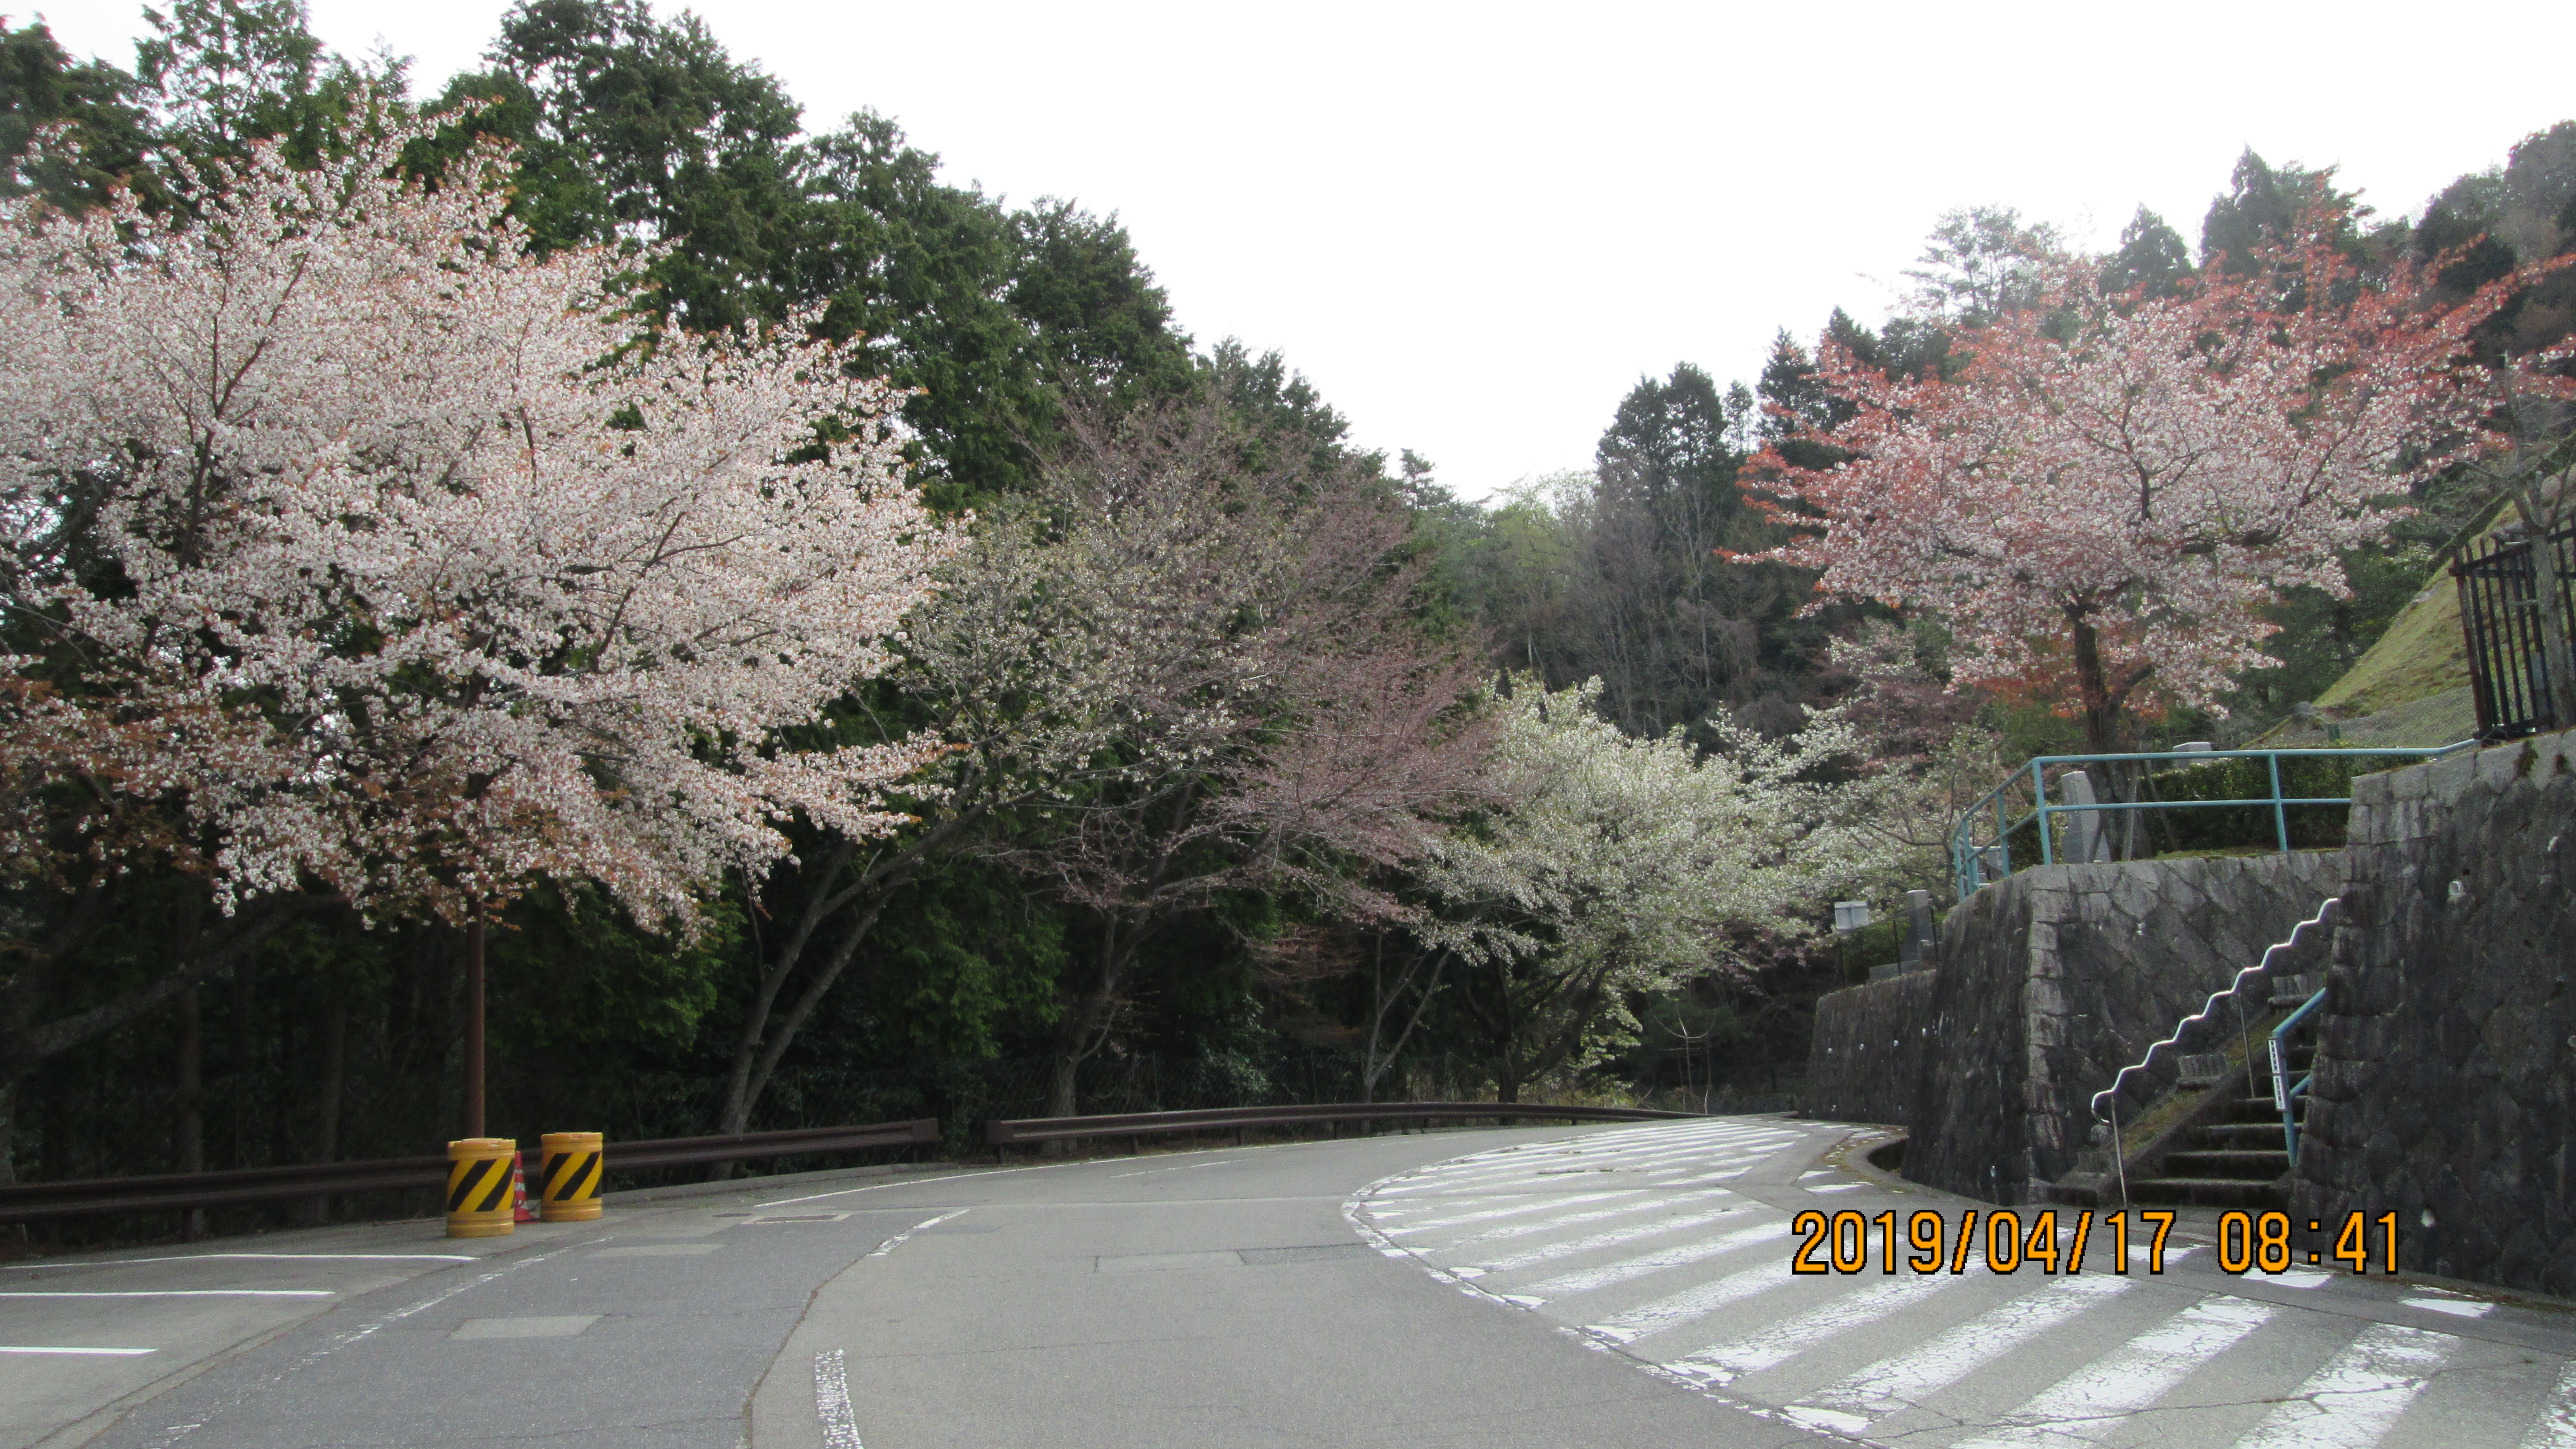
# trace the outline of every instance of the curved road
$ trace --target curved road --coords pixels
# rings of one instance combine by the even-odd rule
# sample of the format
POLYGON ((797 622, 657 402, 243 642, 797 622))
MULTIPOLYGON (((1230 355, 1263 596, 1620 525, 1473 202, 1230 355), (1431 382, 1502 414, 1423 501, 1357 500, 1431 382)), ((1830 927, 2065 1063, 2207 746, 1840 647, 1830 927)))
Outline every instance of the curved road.
POLYGON ((1848 1128, 1767 1117, 1385 1137, 991 1170, 767 1184, 615 1205, 598 1225, 525 1227, 512 1239, 452 1244, 419 1222, 277 1235, 244 1244, 13 1267, 0 1280, 0 1444, 165 1449, 514 1445, 791 1449, 1340 1445, 1609 1446, 1822 1444, 2576 1447, 2576 1336, 2565 1313, 2389 1278, 2228 1276, 2178 1237, 2162 1274, 2111 1274, 2108 1244, 2095 1243, 2082 1276, 1992 1271, 1792 1276, 1795 1213, 1978 1206, 1841 1168, 1848 1128))

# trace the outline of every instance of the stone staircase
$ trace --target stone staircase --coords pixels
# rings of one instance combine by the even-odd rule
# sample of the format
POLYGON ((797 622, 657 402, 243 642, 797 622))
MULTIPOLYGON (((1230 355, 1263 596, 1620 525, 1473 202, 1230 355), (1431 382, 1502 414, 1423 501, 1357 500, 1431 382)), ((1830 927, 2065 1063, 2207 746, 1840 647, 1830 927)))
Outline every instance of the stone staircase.
MULTIPOLYGON (((2269 1010, 2251 1035, 2255 1044, 2250 1089, 2246 1062, 2223 1052, 2185 1056, 2165 1105, 2181 1109, 2177 1125, 2146 1143, 2132 1143, 2126 1185, 2129 1200, 2139 1205, 2285 1211, 2290 1164, 2279 1109, 2272 1096, 2268 1057, 2260 1045, 2278 1021, 2324 987, 2321 974, 2276 976, 2270 983, 2269 1010)), ((2096 1166, 2079 1181, 2074 1174, 2060 1184, 2060 1200, 2108 1203, 2116 1196, 2111 1174, 2096 1166)), ((2285 1054, 2291 1083, 2306 1075, 2314 1056, 2313 1041, 2293 1040, 2285 1054)), ((2291 1103, 2303 1126, 2305 1096, 2291 1103)))

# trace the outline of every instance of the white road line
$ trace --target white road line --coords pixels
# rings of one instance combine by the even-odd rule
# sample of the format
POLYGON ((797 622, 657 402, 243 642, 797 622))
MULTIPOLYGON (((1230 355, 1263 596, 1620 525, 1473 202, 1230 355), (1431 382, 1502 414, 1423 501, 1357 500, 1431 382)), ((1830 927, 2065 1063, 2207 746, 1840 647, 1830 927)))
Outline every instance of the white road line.
POLYGON ((1787 1410, 1791 1418, 1841 1432, 1859 1434, 1871 1421, 1912 1406, 2019 1345, 2137 1286, 2132 1278, 2075 1275, 2008 1302, 1940 1334, 1912 1350, 1874 1363, 1812 1394, 1787 1410))
POLYGON ((1899 1275, 1841 1295, 1823 1305, 1739 1339, 1702 1350, 1665 1364, 1666 1368, 1705 1384, 1722 1385, 1744 1375, 1767 1369, 1850 1330, 1877 1321, 1939 1291, 1967 1281, 1964 1275, 1899 1275))
POLYGON ((915 1234, 968 1212, 972 1208, 959 1208, 923 1221, 909 1229, 892 1236, 864 1256, 871 1258, 881 1258, 888 1255, 915 1234))
POLYGON ((1392 1236, 1503 1218, 1608 1200, 1615 1197, 1632 1196, 1652 1190, 1645 1188, 1629 1188, 1613 1191, 1584 1194, 1462 1214, 1382 1229, 1392 1236))
POLYGON ((284 1367, 239 1383, 221 1393, 196 1421, 165 1426, 153 1449, 168 1449, 189 1433, 263 1395, 288 1376, 367 1339, 392 1324, 442 1304, 466 1292, 590 1243, 572 1243, 517 1259, 390 1312, 354 1330, 338 1335, 284 1367))
POLYGON ((1584 1325, 1587 1334, 1621 1345, 1689 1323, 1728 1305, 1788 1283, 1794 1276, 1787 1261, 1776 1261, 1749 1269, 1656 1301, 1597 1324, 1584 1325))
POLYGON ((1187 1164, 1176 1166, 1109 1174, 1110 1179, 1132 1178, 1136 1176, 1153 1175, 1189 1170, 1239 1161, 1239 1159, 1218 1159, 1212 1161, 1187 1164))
POLYGON ((2404 1306, 2461 1317, 2475 1318, 2489 1316, 2496 1308, 2494 1302, 2454 1298, 2408 1297, 2400 1300, 2404 1306))
POLYGON ((116 1291, 36 1290, 0 1290, 0 1299, 42 1298, 47 1299, 144 1299, 230 1297, 306 1299, 336 1296, 335 1290, 292 1290, 207 1289, 203 1290, 138 1290, 116 1291))
POLYGON ((1798 1140, 1794 1135, 1768 1139, 1731 1136, 1711 1136, 1675 1139, 1670 1137, 1627 1144, 1614 1152, 1595 1149, 1546 1151, 1510 1150, 1458 1159, 1400 1179, 1383 1191, 1406 1192, 1434 1182, 1453 1184, 1516 1176, 1533 1176, 1553 1170, 1560 1174, 1608 1165, 1635 1165, 1712 1152, 1731 1155, 1767 1156, 1798 1140))
POLYGON ((840 1196, 974 1178, 1053 1170, 1070 1167, 1095 1165, 1090 1160, 1069 1160, 1059 1162, 1035 1164, 1018 1168, 995 1168, 923 1178, 906 1178, 898 1180, 756 1203, 755 1208, 767 1208, 822 1200, 840 1196))
POLYGON ((2015 1449, 2019 1446, 2058 1445, 2096 1440, 2117 1428, 2126 1417, 2152 1405, 2194 1371, 2269 1321, 2274 1311, 2269 1305, 2213 1294, 2056 1383, 2005 1416, 2010 1425, 1998 1433, 1953 1444, 1950 1449, 2015 1449))
POLYGON ((150 1348, 17 1346, 0 1345, 0 1354, 94 1356, 136 1356, 149 1354, 158 1351, 150 1348))
POLYGON ((1437 1190, 1447 1192, 1488 1192, 1508 1188, 1531 1188, 1546 1184, 1564 1185, 1570 1180, 1609 1171, 1625 1170, 1675 1172, 1700 1168, 1715 1171, 1739 1171, 1774 1155, 1776 1149, 1748 1153, 1734 1152, 1709 1153, 1698 1150, 1662 1154, 1637 1162, 1618 1162, 1580 1166, 1560 1163, 1549 1166, 1515 1164, 1508 1168, 1413 1181, 1403 1189, 1409 1193, 1437 1190))
POLYGON ((1791 1228, 1785 1220, 1750 1227, 1715 1238, 1677 1246, 1603 1266, 1560 1275, 1529 1286, 1527 1291, 1543 1298, 1568 1297, 1659 1272, 1729 1254, 1749 1246, 1790 1236, 1791 1228))
POLYGON ((2318 1370, 2253 1431, 2237 1442, 2237 1449, 2367 1449, 2385 1436, 2461 1340, 2450 1335, 2393 1324, 2376 1324, 2365 1330, 2343 1351, 2318 1370))
POLYGON ((2563 1368, 2551 1397, 2520 1442, 2519 1449, 2576 1449, 2576 1362, 2571 1362, 2563 1368))
POLYGON ((1419 1200, 1408 1206, 1383 1207, 1372 1204, 1363 1207, 1373 1220, 1407 1216, 1429 1211, 1447 1211, 1465 1207, 1477 1207, 1493 1203, 1518 1199, 1526 1194, 1479 1194, 1465 1197, 1419 1200))
POLYGON ((825 1449, 864 1449, 857 1431, 847 1385, 844 1353, 840 1348, 817 1353, 815 1360, 815 1385, 818 1416, 821 1421, 825 1449))
POLYGON ((1696 1192, 1677 1194, 1557 1216, 1538 1222, 1512 1225, 1455 1239, 1437 1251, 1449 1254, 1473 1245, 1564 1229, 1624 1216, 1691 1205, 1731 1194, 1723 1189, 1709 1189, 1696 1192))
POLYGON ((227 1252, 104 1260, 78 1260, 0 1265, 8 1271, 60 1271, 65 1269, 182 1262, 246 1260, 269 1261, 403 1261, 472 1262, 480 1260, 472 1255, 430 1254, 363 1254, 233 1253, 227 1252))
MULTIPOLYGON (((1586 1252, 1595 1251, 1702 1226, 1751 1210, 1758 1204, 1744 1203, 1736 1205, 1612 1230, 1524 1249, 1506 1256, 1481 1260, 1478 1265, 1490 1272, 1511 1271, 1586 1252)), ((1733 1196, 1724 1189, 1713 1190, 1710 1196, 1733 1196)))

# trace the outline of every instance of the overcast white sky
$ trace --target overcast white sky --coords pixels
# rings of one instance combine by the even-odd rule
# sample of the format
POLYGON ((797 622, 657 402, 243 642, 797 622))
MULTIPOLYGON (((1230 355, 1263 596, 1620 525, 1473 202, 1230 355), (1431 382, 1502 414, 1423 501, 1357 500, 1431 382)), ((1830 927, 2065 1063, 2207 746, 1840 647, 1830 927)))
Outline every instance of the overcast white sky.
MULTIPOLYGON (((1778 328, 1809 336, 1836 303, 1876 321, 1926 232, 1947 208, 2000 202, 2104 245, 2143 201, 2196 242, 2201 213, 2246 145, 2273 161, 2334 164, 2384 212, 2410 212, 2456 173, 2496 163, 2519 137, 2575 114, 2576 4, 2503 0, 2436 24, 2425 9, 2348 5, 1542 5, 996 3, 907 5, 736 0, 699 9, 731 51, 776 73, 818 129, 863 106, 893 116, 947 174, 1023 201, 1056 194, 1122 217, 1192 335, 1282 351, 1377 448, 1414 447, 1463 495, 1483 496, 1521 476, 1585 465, 1617 401, 1638 378, 1692 360, 1724 380, 1753 377, 1778 328)), ((476 61, 505 6, 496 0, 311 0, 315 31, 337 49, 414 55, 420 92, 476 61)), ((121 0, 52 0, 38 8, 70 50, 129 64, 141 7, 121 0)))

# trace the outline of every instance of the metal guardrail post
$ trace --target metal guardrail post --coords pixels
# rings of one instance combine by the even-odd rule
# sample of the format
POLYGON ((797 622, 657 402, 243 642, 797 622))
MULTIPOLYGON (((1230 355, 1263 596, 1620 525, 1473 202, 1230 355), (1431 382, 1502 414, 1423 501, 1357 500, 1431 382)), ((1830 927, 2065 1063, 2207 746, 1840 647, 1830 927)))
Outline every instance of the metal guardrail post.
POLYGON ((2291 849, 2286 820, 2286 812, 2278 752, 2270 752, 2266 754, 2279 852, 2286 854, 2291 849))

